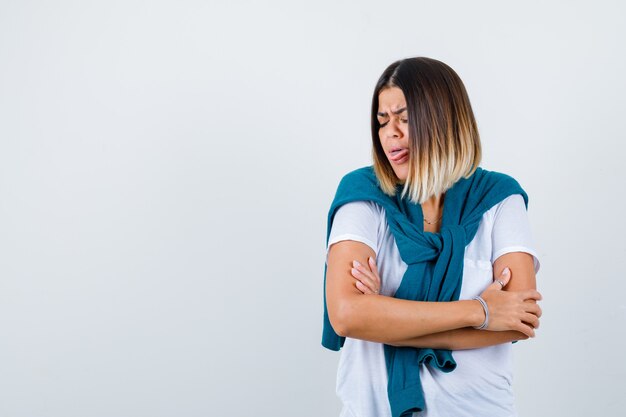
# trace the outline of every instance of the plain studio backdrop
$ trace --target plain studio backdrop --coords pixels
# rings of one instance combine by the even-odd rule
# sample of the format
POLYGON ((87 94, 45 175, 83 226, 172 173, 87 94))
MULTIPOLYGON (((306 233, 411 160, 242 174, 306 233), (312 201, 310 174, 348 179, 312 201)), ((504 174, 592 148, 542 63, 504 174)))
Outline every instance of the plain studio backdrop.
POLYGON ((625 259, 624 132, 625 95, 624 12, 621 2, 417 2, 334 1, 330 2, 78 1, 0 1, 0 417, 337 416, 341 407, 334 393, 338 353, 321 348, 323 278, 327 213, 339 180, 348 171, 371 164, 369 112, 374 83, 387 65, 400 58, 426 56, 441 60, 456 70, 466 85, 479 126, 484 153, 481 167, 513 175, 528 193, 531 224, 542 267, 537 276, 544 316, 536 338, 515 345, 515 390, 520 416, 623 416, 626 338, 626 285, 621 260, 625 259))

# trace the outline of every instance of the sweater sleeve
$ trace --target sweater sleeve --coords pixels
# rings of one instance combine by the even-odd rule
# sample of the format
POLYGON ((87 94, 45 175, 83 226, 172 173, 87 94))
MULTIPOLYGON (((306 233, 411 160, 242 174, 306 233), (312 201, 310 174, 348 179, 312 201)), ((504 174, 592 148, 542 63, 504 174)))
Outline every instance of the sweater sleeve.
POLYGON ((501 201, 496 208, 493 221, 492 236, 492 250, 491 263, 495 262, 496 259, 504 254, 512 252, 525 252, 531 254, 533 257, 535 273, 539 272, 540 264, 535 245, 525 204, 523 198, 520 194, 514 194, 501 201))

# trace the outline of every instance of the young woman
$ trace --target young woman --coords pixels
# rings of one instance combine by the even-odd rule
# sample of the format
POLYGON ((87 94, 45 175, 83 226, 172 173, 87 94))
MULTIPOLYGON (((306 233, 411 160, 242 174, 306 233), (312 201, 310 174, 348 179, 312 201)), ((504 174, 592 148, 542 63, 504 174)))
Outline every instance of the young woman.
POLYGON ((337 378, 337 393, 343 403, 342 417, 469 416, 516 417, 512 384, 512 342, 535 336, 541 314, 535 276, 540 266, 534 247, 527 215, 528 196, 512 177, 480 168, 481 145, 475 120, 463 82, 448 65, 433 59, 420 57, 396 61, 385 70, 375 88, 372 106, 373 166, 358 169, 343 177, 329 213, 325 281, 325 319, 323 345, 334 350, 342 349, 337 378))

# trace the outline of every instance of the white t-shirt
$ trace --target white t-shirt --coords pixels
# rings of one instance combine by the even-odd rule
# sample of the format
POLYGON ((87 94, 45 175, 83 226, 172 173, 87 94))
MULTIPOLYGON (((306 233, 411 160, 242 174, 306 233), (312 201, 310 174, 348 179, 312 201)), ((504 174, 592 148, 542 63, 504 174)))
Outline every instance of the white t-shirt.
MULTIPOLYGON (((422 364, 420 374, 427 409, 423 412, 413 413, 413 417, 475 417, 479 416, 500 417, 517 416, 512 387, 512 343, 507 343, 476 349, 454 351, 453 356, 457 363, 455 371, 446 373, 422 364)), ((487 286, 493 282, 492 264, 500 256, 506 253, 523 251, 533 255, 535 272, 540 268, 523 199, 519 193, 508 197, 484 213, 475 236, 465 249, 463 276, 460 299, 469 299, 482 293, 487 286)), ((358 339, 346 338, 340 357, 337 378, 337 394, 344 404, 340 417, 391 417, 387 393, 387 374, 384 355, 383 344, 358 339)), ((327 250, 334 243, 344 240, 359 241, 371 247, 376 254, 377 265, 382 281, 381 294, 392 296, 399 286, 407 266, 402 260, 394 239, 386 220, 384 208, 373 201, 356 201, 342 205, 336 212, 331 229, 327 250)))

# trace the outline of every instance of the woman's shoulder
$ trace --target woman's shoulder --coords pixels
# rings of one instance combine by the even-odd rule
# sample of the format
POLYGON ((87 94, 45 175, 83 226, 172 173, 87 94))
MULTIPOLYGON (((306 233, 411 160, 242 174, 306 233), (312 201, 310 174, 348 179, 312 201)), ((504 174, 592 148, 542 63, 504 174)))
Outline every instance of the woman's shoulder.
POLYGON ((519 181, 510 174, 478 167, 473 175, 470 177, 472 185, 472 191, 475 191, 479 195, 491 196, 490 211, 497 211, 500 206, 506 202, 510 201, 512 196, 516 195, 518 196, 511 199, 516 200, 520 197, 525 205, 528 206, 528 195, 521 185, 519 181))
POLYGON ((385 205, 391 206, 393 202, 381 189, 377 178, 374 171, 373 166, 366 166, 348 172, 341 178, 331 206, 331 211, 335 208, 344 205, 349 202, 358 201, 368 201, 368 205, 373 209, 380 213, 385 205))
POLYGON ((500 211, 505 210, 516 210, 521 212, 525 212, 526 210, 524 198, 521 194, 517 193, 508 196, 503 199, 493 207, 489 210, 496 216, 500 211))
POLYGON ((383 219, 385 211, 383 207, 375 201, 371 200, 355 200, 342 204, 338 209, 338 213, 340 212, 344 215, 348 214, 348 216, 360 219, 383 219))
POLYGON ((492 170, 488 170, 482 167, 478 167, 476 171, 480 181, 485 182, 492 184, 496 184, 501 187, 507 187, 513 189, 522 189, 520 182, 516 178, 510 174, 499 171, 492 170))
POLYGON ((488 178, 494 180, 507 181, 511 181, 517 183, 517 180, 510 174, 499 171, 491 170, 480 166, 476 168, 475 174, 479 176, 488 178))

